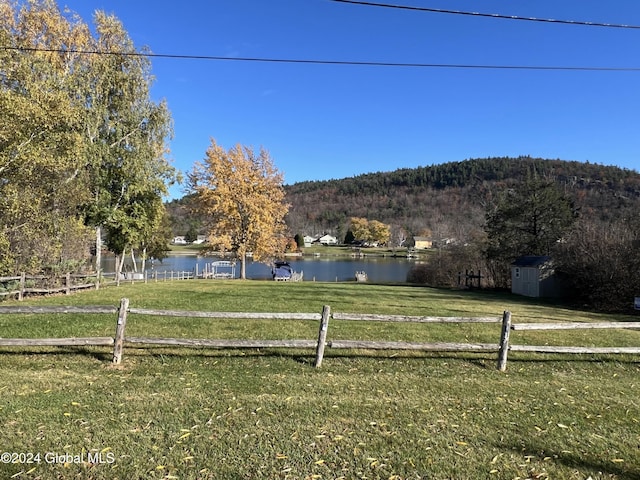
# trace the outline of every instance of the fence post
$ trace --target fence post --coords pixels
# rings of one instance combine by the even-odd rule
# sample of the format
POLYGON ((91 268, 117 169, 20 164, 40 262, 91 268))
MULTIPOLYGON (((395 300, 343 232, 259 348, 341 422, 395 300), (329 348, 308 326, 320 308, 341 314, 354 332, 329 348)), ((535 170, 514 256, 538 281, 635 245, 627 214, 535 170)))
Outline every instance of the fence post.
POLYGON ((325 347, 328 329, 328 325, 330 316, 330 306, 326 304, 323 308, 322 312, 317 345, 316 349, 315 368, 319 368, 321 366, 324 354, 325 347))
POLYGON ((497 367, 499 371, 505 371, 506 369, 507 359, 509 347, 509 339, 511 327, 511 312, 507 311, 504 311, 503 315, 501 335, 499 348, 498 361, 497 367))
POLYGON ((124 335, 127 317, 127 313, 129 305, 129 298, 122 298, 119 310, 116 331, 114 342, 113 363, 118 365, 121 361, 124 341, 124 335))
POLYGON ((21 301, 24 299, 25 289, 26 278, 26 274, 22 271, 20 278, 20 283, 19 287, 18 300, 21 301))

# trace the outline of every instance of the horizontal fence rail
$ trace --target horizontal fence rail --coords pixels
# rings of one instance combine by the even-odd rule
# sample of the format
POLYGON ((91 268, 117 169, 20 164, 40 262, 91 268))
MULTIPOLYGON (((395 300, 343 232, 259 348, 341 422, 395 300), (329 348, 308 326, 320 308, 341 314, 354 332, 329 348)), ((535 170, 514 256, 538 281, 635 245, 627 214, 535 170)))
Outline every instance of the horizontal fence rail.
POLYGON ((314 340, 236 340, 192 339, 188 339, 145 337, 125 337, 126 343, 139 344, 161 345, 178 346, 202 347, 223 348, 315 348, 318 342, 314 340))
POLYGON ((420 343, 404 342, 382 341, 364 341, 342 340, 331 340, 328 345, 332 348, 349 349, 399 350, 410 350, 431 351, 448 352, 463 351, 467 352, 478 351, 497 351, 499 348, 498 344, 479 344, 457 343, 447 343, 443 342, 435 343, 420 343))
POLYGON ((640 322, 622 322, 618 323, 608 322, 593 323, 577 322, 566 322, 562 323, 532 323, 516 324, 512 325, 512 330, 557 330, 580 329, 640 329, 640 322))
POLYGON ((112 306, 44 306, 40 307, 36 306, 0 306, 0 315, 3 314, 112 314, 119 311, 118 307, 112 306))
POLYGON ((145 309, 131 308, 127 311, 132 314, 137 314, 159 316, 180 317, 232 319, 280 319, 303 320, 313 320, 318 321, 321 317, 321 313, 280 313, 258 312, 213 312, 191 311, 174 311, 145 309))
POLYGON ((603 347, 510 345, 510 332, 531 330, 608 329, 640 329, 640 322, 601 322, 597 323, 577 322, 553 323, 512 323, 511 312, 505 311, 502 316, 488 317, 454 317, 343 313, 331 313, 330 306, 324 306, 320 313, 226 312, 213 312, 132 308, 125 297, 118 306, 0 306, 0 314, 27 315, 58 314, 117 314, 115 337, 29 338, 0 338, 0 347, 31 346, 113 346, 113 363, 121 363, 125 344, 230 349, 286 348, 315 349, 315 367, 321 367, 326 347, 333 349, 449 352, 498 352, 498 370, 506 370, 508 352, 570 353, 581 354, 640 354, 640 347, 603 347), (130 314, 155 316, 218 319, 250 320, 254 319, 275 320, 298 320, 319 322, 318 337, 313 339, 219 339, 195 338, 129 337, 125 335, 127 319, 130 314), (328 338, 329 320, 343 322, 391 322, 476 324, 481 323, 495 323, 501 325, 499 341, 495 344, 442 342, 428 343, 382 340, 345 340, 328 338))
POLYGON ((0 346, 110 346, 114 344, 114 337, 94 337, 80 338, 74 337, 72 338, 51 338, 29 339, 22 338, 6 339, 0 338, 0 346))
POLYGON ((452 317, 430 316, 415 316, 393 315, 367 314, 339 313, 334 313, 331 319, 338 320, 365 321, 396 322, 425 323, 498 323, 502 321, 502 317, 452 317))
MULTIPOLYGON (((516 345, 510 344, 503 354, 503 357, 499 363, 499 369, 504 371, 506 369, 507 351, 522 352, 569 354, 640 354, 640 347, 595 347, 573 346, 533 345, 516 345)), ((508 329, 514 331, 548 331, 567 330, 590 329, 640 329, 640 322, 563 322, 559 323, 518 323, 508 325, 508 329)), ((509 344, 509 333, 502 332, 502 340, 509 344)))

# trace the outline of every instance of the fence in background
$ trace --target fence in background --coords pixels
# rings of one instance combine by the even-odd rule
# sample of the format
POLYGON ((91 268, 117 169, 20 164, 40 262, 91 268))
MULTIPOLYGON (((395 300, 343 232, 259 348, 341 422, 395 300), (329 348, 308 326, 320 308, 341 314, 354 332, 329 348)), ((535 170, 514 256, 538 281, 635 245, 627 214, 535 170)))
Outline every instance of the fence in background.
POLYGON ((534 323, 512 324, 511 312, 505 311, 501 317, 444 317, 371 314, 331 313, 331 306, 324 306, 322 312, 312 313, 226 312, 176 311, 130 308, 129 299, 123 298, 119 307, 102 306, 72 307, 0 306, 0 314, 117 314, 115 337, 51 338, 0 338, 0 346, 113 346, 113 363, 121 363, 125 345, 155 345, 189 347, 245 349, 268 348, 280 348, 315 349, 315 367, 321 367, 326 348, 341 349, 385 350, 396 351, 405 350, 443 352, 498 352, 497 368, 502 371, 506 370, 508 351, 555 353, 608 354, 622 353, 640 354, 640 347, 613 347, 593 348, 587 347, 510 345, 510 332, 520 330, 543 330, 611 328, 640 329, 640 322, 574 323, 534 323), (125 334, 129 314, 192 318, 249 320, 253 319, 314 321, 319 323, 318 336, 312 339, 280 340, 215 339, 193 338, 130 337, 125 334), (425 343, 394 341, 334 340, 328 338, 330 319, 334 321, 432 323, 493 323, 501 325, 499 341, 495 344, 471 343, 425 343))
POLYGON ((42 275, 30 276, 23 273, 18 276, 0 277, 0 299, 6 297, 13 297, 23 301, 24 296, 33 295, 43 295, 62 293, 68 295, 77 290, 93 288, 99 288, 100 282, 97 274, 86 275, 72 274, 67 273, 65 276, 48 276, 42 275))
POLYGON ((95 273, 86 275, 78 274, 67 274, 63 276, 31 275, 22 274, 18 276, 12 276, 0 277, 0 300, 7 297, 15 298, 21 301, 28 296, 62 294, 69 295, 77 290, 98 289, 102 286, 119 285, 124 283, 155 282, 161 282, 183 280, 188 280, 196 278, 215 278, 204 276, 204 272, 200 275, 191 271, 154 271, 150 273, 145 271, 144 273, 125 273, 118 275, 114 273, 95 273))

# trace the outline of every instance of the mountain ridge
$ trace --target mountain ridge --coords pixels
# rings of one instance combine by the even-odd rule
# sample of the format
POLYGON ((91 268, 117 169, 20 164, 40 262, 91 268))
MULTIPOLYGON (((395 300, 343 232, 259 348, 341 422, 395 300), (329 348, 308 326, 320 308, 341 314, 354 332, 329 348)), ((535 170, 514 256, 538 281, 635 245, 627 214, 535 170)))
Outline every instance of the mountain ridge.
POLYGON ((401 168, 388 172, 369 173, 343 179, 301 182, 285 187, 288 201, 291 205, 287 221, 291 230, 296 233, 311 233, 330 232, 336 234, 344 233, 350 217, 362 217, 378 220, 403 229, 410 235, 416 235, 423 231, 430 231, 436 237, 449 237, 464 238, 483 226, 486 211, 504 188, 514 188, 532 174, 552 180, 571 197, 579 208, 588 213, 596 213, 603 218, 617 217, 622 209, 640 205, 640 173, 618 167, 556 159, 552 160, 528 157, 490 157, 412 168, 401 168))
MULTIPOLYGON (((604 220, 620 217, 631 208, 640 209, 640 173, 629 169, 586 162, 523 157, 487 157, 412 168, 399 168, 394 171, 367 173, 341 179, 304 181, 284 186, 290 209, 286 220, 292 235, 331 233, 341 238, 347 233, 350 217, 361 217, 386 223, 408 235, 418 235, 428 232, 435 238, 455 237, 463 240, 483 228, 486 212, 505 188, 515 188, 531 174, 552 180, 569 195, 583 215, 595 215, 604 220)), ((189 196, 167 204, 174 226, 174 233, 184 235, 187 226, 200 223, 188 211, 189 196)))

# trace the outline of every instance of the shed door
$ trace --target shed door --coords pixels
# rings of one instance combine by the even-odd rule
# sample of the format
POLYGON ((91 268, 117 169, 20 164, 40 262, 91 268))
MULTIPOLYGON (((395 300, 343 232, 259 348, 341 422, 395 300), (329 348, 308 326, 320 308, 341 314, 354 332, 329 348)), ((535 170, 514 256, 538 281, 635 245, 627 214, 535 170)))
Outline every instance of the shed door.
POLYGON ((538 286, 537 269, 533 268, 522 268, 521 271, 522 279, 523 295, 533 297, 538 297, 538 286))

